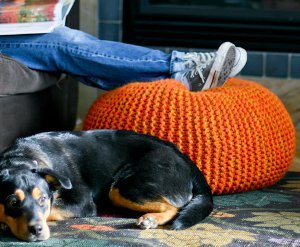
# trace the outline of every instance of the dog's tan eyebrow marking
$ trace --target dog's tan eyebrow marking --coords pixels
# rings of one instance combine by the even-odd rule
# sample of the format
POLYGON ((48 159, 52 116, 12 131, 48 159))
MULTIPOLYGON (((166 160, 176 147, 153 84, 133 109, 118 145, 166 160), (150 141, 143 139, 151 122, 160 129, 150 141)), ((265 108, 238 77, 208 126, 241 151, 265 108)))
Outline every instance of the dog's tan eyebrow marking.
POLYGON ((36 200, 38 200, 40 198, 42 194, 40 190, 36 187, 34 187, 32 191, 32 197, 36 200))
POLYGON ((24 191, 20 189, 17 189, 15 192, 15 194, 20 201, 22 202, 25 198, 26 197, 24 191))

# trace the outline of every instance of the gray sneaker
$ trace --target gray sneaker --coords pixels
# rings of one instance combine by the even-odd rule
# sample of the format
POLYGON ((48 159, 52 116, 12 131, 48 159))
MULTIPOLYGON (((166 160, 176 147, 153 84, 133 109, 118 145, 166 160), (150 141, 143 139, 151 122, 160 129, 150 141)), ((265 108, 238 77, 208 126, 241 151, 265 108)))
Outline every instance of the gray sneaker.
POLYGON ((233 74, 232 71, 234 64, 236 56, 236 48, 233 44, 229 42, 224 42, 219 48, 217 52, 207 53, 187 53, 185 59, 186 59, 185 66, 185 70, 178 72, 173 75, 173 78, 183 82, 185 85, 189 85, 189 89, 192 91, 198 91, 203 90, 214 87, 221 86, 225 83, 229 76, 233 74))

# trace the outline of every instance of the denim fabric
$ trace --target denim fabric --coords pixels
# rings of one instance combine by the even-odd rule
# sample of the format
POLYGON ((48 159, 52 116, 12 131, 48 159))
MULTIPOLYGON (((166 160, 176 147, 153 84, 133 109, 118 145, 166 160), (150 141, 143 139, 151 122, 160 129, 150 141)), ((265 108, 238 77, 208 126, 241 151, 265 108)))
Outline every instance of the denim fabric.
POLYGON ((173 63, 176 59, 173 55, 167 54, 161 51, 133 45, 116 42, 100 40, 90 35, 83 32, 65 27, 59 27, 51 33, 43 34, 0 36, 0 49, 1 53, 17 60, 32 69, 39 70, 64 72, 73 75, 78 80, 86 84, 108 90, 132 81, 150 81, 170 77, 172 73, 173 63))

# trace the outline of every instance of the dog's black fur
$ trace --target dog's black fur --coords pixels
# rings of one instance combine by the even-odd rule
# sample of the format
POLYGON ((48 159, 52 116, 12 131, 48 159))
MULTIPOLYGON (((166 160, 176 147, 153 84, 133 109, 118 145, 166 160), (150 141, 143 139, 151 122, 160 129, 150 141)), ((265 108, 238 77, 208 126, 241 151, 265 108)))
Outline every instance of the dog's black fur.
POLYGON ((213 203, 211 191, 203 175, 187 156, 181 152, 174 144, 149 136, 128 131, 110 130, 94 130, 81 132, 48 132, 17 140, 14 145, 0 155, 0 221, 6 224, 14 235, 20 239, 28 241, 46 240, 51 235, 46 220, 59 220, 71 217, 80 217, 95 216, 98 208, 100 210, 111 202, 117 206, 146 213, 138 219, 137 224, 142 228, 154 228, 159 225, 172 221, 171 229, 183 229, 191 226, 199 222, 209 215, 213 207, 213 203))

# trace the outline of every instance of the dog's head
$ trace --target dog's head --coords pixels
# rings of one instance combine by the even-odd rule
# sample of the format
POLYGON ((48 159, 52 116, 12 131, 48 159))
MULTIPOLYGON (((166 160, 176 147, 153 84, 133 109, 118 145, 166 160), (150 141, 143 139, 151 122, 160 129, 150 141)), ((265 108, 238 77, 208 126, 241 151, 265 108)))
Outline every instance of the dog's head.
POLYGON ((72 186, 69 179, 48 168, 43 168, 31 169, 19 166, 5 169, 0 172, 0 221, 8 226, 11 232, 19 239, 27 241, 34 241, 45 240, 49 238, 50 234, 49 228, 46 221, 50 213, 53 196, 54 191, 62 187, 69 190, 72 186))

